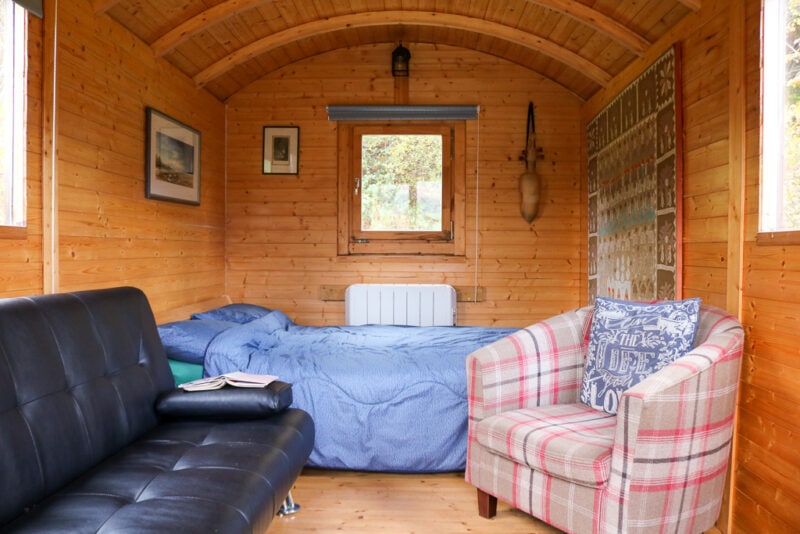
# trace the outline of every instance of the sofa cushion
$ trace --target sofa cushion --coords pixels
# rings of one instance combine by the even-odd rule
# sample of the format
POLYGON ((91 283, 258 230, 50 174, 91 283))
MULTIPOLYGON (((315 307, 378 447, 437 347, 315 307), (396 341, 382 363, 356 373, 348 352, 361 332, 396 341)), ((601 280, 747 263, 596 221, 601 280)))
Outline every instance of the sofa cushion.
POLYGON ((159 394, 174 388, 174 383, 147 299, 141 291, 133 288, 116 288, 92 291, 0 300, 0 364, 0 524, 18 514, 20 510, 58 489, 100 461, 154 428, 159 422, 153 406, 159 394))
POLYGON ((600 297, 596 298, 581 389, 580 400, 591 407, 612 414, 616 414, 622 393, 683 355, 693 347, 698 324, 700 299, 696 298, 679 301, 666 301, 650 303, 632 302, 600 297))
POLYGON ((261 418, 282 411, 290 406, 293 400, 292 385, 281 381, 275 381, 263 388, 248 388, 228 386, 216 390, 186 391, 178 389, 166 393, 160 396, 156 404, 156 409, 160 416, 171 418, 238 418, 261 418))
POLYGON ((543 473, 582 485, 596 487, 602 486, 608 479, 610 468, 610 461, 616 423, 616 416, 592 409, 582 403, 547 406, 509 411, 488 417, 478 423, 475 432, 477 441, 499 455, 543 473))
POLYGON ((245 533, 264 532, 302 468, 313 446, 314 425, 307 413, 290 408, 267 419, 240 421, 208 421, 194 420, 169 422, 158 426, 142 438, 101 463, 12 523, 3 527, 3 532, 146 532, 150 533, 205 532, 245 533))

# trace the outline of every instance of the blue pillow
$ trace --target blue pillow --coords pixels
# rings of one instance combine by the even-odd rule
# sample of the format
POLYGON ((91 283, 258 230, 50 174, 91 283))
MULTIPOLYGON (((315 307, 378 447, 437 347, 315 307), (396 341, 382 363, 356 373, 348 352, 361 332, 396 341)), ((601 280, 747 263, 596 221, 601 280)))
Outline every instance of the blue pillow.
POLYGON ((196 313, 191 316, 191 319, 200 320, 210 320, 227 321, 244 324, 264 316, 272 311, 268 308, 254 304, 240 303, 236 303, 203 312, 196 313))
POLYGON ((157 327, 168 358, 189 363, 203 364, 207 348, 211 341, 220 333, 230 328, 240 326, 235 322, 212 320, 187 320, 163 324, 157 327))
POLYGON ((651 303, 631 302, 602 297, 596 297, 580 397, 581 402, 607 413, 616 414, 622 393, 680 357, 693 348, 699 317, 700 299, 696 298, 679 301, 667 301, 651 303))
POLYGON ((266 315, 256 320, 251 324, 258 325, 259 329, 262 329, 268 333, 273 333, 279 330, 287 331, 289 326, 294 325, 293 321, 284 313, 279 310, 274 310, 266 315))

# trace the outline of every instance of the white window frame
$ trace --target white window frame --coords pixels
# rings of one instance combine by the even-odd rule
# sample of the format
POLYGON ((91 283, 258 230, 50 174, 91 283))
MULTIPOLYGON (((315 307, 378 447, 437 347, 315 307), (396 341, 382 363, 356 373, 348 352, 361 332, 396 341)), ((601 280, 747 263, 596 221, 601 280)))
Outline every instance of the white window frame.
POLYGON ((2 49, 4 56, 0 65, 0 75, 5 80, 13 81, 0 95, 3 100, 3 106, 10 104, 7 115, 0 113, 0 141, 7 150, 2 156, 0 178, 8 181, 6 185, 9 191, 7 202, 7 215, 0 223, 0 228, 24 228, 27 224, 26 194, 27 154, 26 122, 27 110, 27 11, 11 0, 0 0, 0 7, 11 20, 10 31, 0 35, 4 42, 2 49))

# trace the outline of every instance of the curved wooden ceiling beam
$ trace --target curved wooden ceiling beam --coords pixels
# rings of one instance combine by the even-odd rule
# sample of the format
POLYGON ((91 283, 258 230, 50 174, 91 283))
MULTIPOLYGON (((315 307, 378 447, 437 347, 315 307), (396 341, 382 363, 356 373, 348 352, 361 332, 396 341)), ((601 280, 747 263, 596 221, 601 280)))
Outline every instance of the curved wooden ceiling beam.
POLYGON ((652 43, 616 20, 586 5, 575 0, 526 0, 526 1, 558 12, 568 16, 602 33, 641 57, 652 43))
MULTIPOLYGON (((524 0, 545 7, 566 15, 600 32, 641 57, 652 43, 609 16, 605 15, 590 7, 575 0, 524 0)), ((183 22, 156 40, 151 46, 157 58, 162 56, 193 36, 232 16, 274 0, 226 0, 183 22)), ((700 0, 681 0, 688 3, 699 3, 700 0)), ((95 2, 113 2, 119 0, 95 0, 95 2)))
POLYGON ((702 6, 702 0, 677 0, 686 7, 693 11, 699 11, 702 6))
POLYGON ((323 19, 299 25, 271 35, 244 46, 199 72, 193 79, 198 86, 203 86, 233 68, 259 55, 293 42, 322 34, 344 29, 374 26, 409 25, 432 26, 466 31, 496 38, 516 44, 546 55, 574 69, 603 87, 607 85, 611 78, 610 74, 587 59, 547 39, 504 25, 472 17, 434 12, 396 11, 379 11, 347 15, 323 19))
POLYGON ((119 3, 122 0, 92 0, 92 6, 96 14, 103 13, 109 10, 119 3))
POLYGON ((196 15, 180 24, 153 42, 151 46, 156 57, 162 56, 196 34, 206 30, 218 23, 242 12, 274 0, 226 0, 196 15))

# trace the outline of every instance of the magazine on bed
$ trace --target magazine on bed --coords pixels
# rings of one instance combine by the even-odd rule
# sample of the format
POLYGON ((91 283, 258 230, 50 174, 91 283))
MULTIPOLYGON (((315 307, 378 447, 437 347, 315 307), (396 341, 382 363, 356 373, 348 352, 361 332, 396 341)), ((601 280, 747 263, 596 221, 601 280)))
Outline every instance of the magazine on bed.
POLYGON ((254 374, 237 371, 211 377, 206 377, 180 384, 177 386, 185 391, 202 391, 219 389, 227 385, 244 388, 264 388, 277 379, 277 376, 261 374, 254 374))

